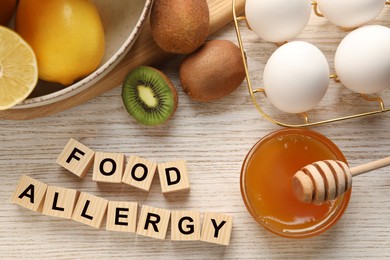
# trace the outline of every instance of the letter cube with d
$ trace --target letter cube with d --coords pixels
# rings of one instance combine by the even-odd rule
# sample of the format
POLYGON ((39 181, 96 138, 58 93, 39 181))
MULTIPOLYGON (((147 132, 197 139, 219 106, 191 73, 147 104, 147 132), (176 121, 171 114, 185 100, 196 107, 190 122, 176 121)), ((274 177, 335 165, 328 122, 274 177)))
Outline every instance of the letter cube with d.
POLYGON ((162 163, 158 164, 158 169, 161 186, 163 193, 167 193, 179 191, 184 190, 188 190, 190 187, 186 163, 184 160, 179 161, 162 163))

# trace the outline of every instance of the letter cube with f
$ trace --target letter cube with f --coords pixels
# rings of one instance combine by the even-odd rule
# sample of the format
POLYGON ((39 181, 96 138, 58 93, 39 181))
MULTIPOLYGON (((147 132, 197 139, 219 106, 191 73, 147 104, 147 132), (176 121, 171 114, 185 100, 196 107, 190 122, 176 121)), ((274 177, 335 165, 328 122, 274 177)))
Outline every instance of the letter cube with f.
POLYGON ((57 163, 71 172, 80 178, 84 178, 88 172, 92 165, 94 157, 94 151, 84 145, 73 139, 70 139, 61 153, 57 159, 57 163))

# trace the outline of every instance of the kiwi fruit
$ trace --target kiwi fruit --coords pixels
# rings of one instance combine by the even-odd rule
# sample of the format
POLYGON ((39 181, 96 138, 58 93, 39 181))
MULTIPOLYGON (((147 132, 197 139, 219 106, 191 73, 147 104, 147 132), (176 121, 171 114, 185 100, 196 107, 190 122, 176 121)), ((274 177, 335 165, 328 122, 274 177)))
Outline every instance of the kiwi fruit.
POLYGON ((163 123, 169 119, 176 110, 178 102, 177 92, 169 78, 162 72, 154 68, 146 66, 140 66, 129 73, 124 82, 122 88, 122 99, 128 113, 138 122, 145 125, 158 125, 163 123))
POLYGON ((241 84, 245 77, 245 72, 241 52, 238 46, 230 41, 224 40, 213 40, 206 43, 199 49, 185 58, 180 66, 179 72, 180 82, 185 93, 189 95, 190 98, 197 101, 206 102, 217 100, 231 93, 241 84))
POLYGON ((207 0, 154 0, 151 10, 150 19, 151 32, 155 41, 160 48, 167 52, 179 54, 188 54, 194 51, 204 43, 209 33, 210 14, 207 0))

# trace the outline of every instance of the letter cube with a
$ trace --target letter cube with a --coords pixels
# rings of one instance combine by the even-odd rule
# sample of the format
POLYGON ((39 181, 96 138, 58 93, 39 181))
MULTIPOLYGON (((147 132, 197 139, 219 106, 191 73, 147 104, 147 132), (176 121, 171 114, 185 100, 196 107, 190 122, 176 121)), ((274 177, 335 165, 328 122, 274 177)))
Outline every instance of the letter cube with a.
POLYGON ((46 184, 25 175, 23 175, 20 179, 12 198, 12 203, 14 203, 31 210, 40 212, 42 208, 44 198, 47 188, 46 184))

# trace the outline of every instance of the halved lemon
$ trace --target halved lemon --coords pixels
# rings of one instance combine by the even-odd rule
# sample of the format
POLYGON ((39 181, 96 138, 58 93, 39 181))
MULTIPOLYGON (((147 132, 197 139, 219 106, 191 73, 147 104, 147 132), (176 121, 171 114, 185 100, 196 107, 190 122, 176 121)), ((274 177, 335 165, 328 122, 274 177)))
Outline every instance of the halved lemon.
POLYGON ((36 57, 31 47, 15 32, 5 27, 0 26, 0 110, 4 110, 17 104, 24 100, 32 92, 36 85, 38 80, 38 70, 36 57))

